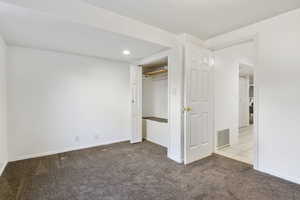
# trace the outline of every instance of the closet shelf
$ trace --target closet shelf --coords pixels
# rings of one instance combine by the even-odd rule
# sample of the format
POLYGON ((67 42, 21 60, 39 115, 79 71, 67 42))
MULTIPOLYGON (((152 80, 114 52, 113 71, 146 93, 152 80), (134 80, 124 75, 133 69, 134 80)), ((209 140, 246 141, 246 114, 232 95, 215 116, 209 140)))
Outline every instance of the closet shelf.
POLYGON ((169 72, 168 71, 167 69, 162 69, 160 70, 148 72, 145 72, 144 75, 148 76, 160 74, 165 73, 169 72))
POLYGON ((168 119, 155 117, 143 117, 143 119, 155 121, 163 123, 168 123, 168 119))

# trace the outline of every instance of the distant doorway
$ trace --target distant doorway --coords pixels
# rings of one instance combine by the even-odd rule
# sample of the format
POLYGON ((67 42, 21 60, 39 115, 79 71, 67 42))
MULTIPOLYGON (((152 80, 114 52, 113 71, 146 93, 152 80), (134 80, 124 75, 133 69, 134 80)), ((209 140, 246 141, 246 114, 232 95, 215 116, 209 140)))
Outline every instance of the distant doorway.
POLYGON ((236 141, 225 147, 218 150, 217 153, 230 158, 244 162, 249 164, 253 164, 254 146, 255 144, 254 129, 254 75, 252 66, 243 64, 239 64, 239 99, 238 103, 239 117, 239 123, 238 136, 236 141))

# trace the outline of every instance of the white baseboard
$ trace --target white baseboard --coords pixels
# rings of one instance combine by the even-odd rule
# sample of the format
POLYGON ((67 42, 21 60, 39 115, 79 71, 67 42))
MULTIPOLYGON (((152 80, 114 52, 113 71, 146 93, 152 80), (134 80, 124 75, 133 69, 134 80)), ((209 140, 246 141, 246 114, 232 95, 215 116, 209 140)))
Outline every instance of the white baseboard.
POLYGON ((0 176, 2 176, 2 174, 4 171, 6 167, 8 162, 4 162, 6 163, 0 163, 0 176))
POLYGON ((266 169, 262 168, 264 169, 256 169, 256 170, 267 174, 273 176, 283 179, 287 181, 292 182, 298 184, 300 184, 300 178, 297 178, 281 174, 281 173, 276 172, 273 170, 266 169))
POLYGON ((9 162, 24 160, 28 159, 41 157, 63 153, 71 151, 80 150, 95 147, 112 144, 122 142, 126 142, 130 140, 126 139, 122 139, 120 140, 115 140, 103 143, 96 144, 90 145, 80 146, 72 147, 68 147, 58 150, 45 152, 43 153, 37 153, 25 155, 17 156, 14 158, 9 158, 9 162))
POLYGON ((183 164, 183 159, 180 157, 172 155, 173 154, 168 154, 168 158, 169 158, 174 161, 181 164, 182 162, 183 164))

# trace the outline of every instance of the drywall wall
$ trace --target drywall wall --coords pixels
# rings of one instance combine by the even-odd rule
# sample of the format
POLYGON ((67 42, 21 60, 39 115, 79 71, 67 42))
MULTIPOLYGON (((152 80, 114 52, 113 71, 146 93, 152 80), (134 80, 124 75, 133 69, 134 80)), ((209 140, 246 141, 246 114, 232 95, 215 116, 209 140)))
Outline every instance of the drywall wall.
POLYGON ((253 41, 248 43, 242 44, 234 46, 217 51, 214 52, 215 60, 215 84, 214 82, 215 90, 215 129, 216 133, 221 130, 230 128, 230 143, 232 144, 236 143, 238 138, 239 120, 239 65, 241 64, 254 65, 254 45, 253 41))
POLYGON ((299 92, 300 84, 300 59, 299 55, 300 49, 300 28, 299 24, 300 18, 300 9, 298 9, 262 22, 207 40, 206 45, 214 48, 217 46, 233 43, 231 42, 249 38, 249 36, 257 35, 257 50, 258 62, 255 66, 256 92, 256 97, 258 109, 258 160, 255 168, 262 171, 275 175, 294 182, 300 183, 300 160, 298 159, 300 152, 299 145, 300 137, 299 130, 300 96, 299 92))
POLYGON ((7 161, 7 123, 6 116, 7 112, 6 103, 6 45, 4 41, 0 35, 0 175, 1 175, 6 165, 7 161))
POLYGON ((129 64, 111 61, 87 57, 33 49, 10 46, 8 49, 8 128, 9 160, 16 160, 21 159, 98 145, 128 140, 130 135, 129 76, 129 64))
POLYGON ((143 116, 148 117, 152 116, 162 118, 168 119, 168 77, 165 75, 162 76, 158 75, 159 76, 148 77, 143 79, 143 116))

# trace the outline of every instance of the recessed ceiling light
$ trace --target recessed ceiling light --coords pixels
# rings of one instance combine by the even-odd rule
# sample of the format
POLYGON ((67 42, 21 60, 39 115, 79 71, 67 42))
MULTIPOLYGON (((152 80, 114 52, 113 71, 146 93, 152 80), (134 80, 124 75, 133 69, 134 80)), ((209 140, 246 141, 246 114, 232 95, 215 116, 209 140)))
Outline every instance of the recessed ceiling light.
POLYGON ((128 50, 123 50, 123 55, 130 55, 132 53, 128 50))

